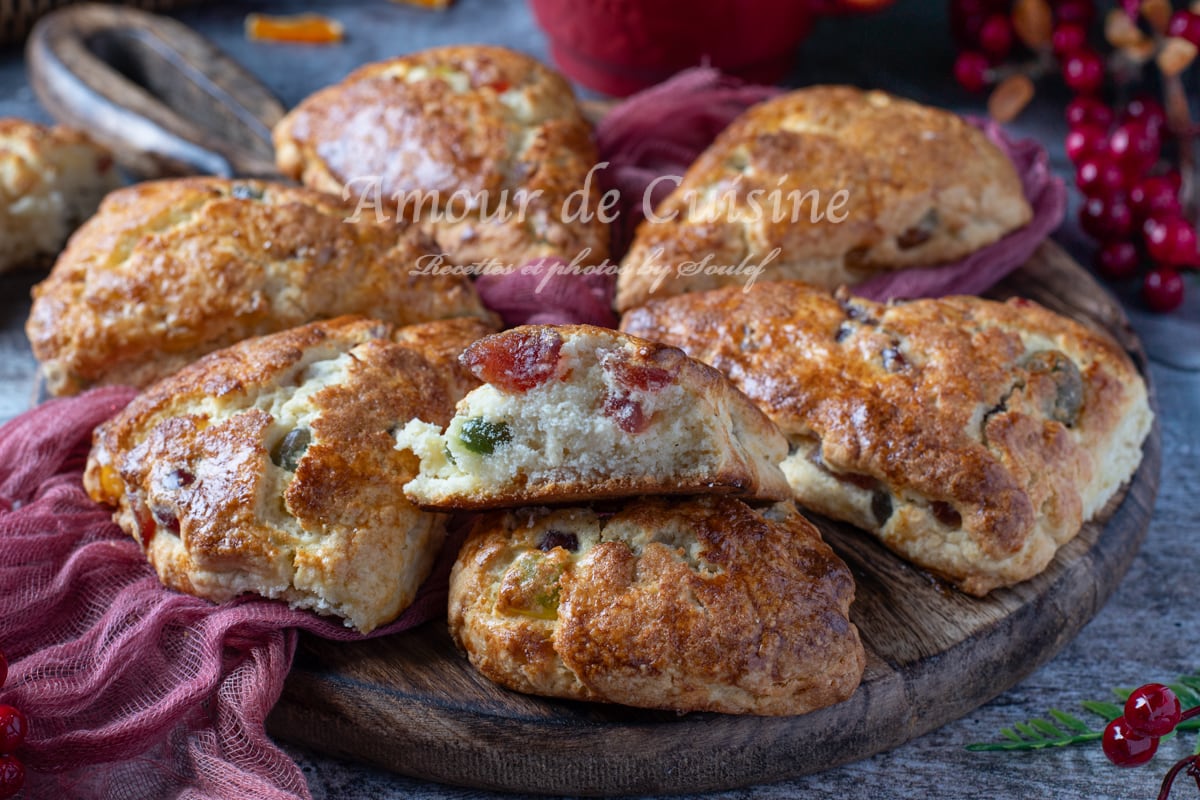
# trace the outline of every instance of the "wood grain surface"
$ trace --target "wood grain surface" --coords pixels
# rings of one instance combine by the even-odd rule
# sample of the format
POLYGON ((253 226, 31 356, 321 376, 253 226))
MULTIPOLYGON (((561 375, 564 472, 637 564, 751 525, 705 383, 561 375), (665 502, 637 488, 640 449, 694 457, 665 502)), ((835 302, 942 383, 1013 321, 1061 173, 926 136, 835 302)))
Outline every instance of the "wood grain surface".
MULTIPOLYGON (((304 637, 281 700, 268 721, 268 730, 279 738, 421 778, 487 789, 579 795, 701 792, 775 781, 810 773, 887 750, 960 717, 1015 684, 1069 642, 1106 601, 1129 566, 1147 528, 1156 495, 1161 459, 1161 431, 1157 421, 1144 447, 1144 459, 1131 484, 1034 579, 981 600, 965 596, 898 559, 866 535, 838 522, 815 518, 827 540, 849 564, 858 585, 852 613, 869 655, 863 683, 847 702, 808 715, 782 718, 739 717, 705 713, 685 715, 527 697, 497 687, 477 674, 455 650, 441 621, 408 633, 352 645, 304 637)), ((1130 353, 1149 382, 1144 353, 1120 309, 1092 278, 1057 246, 1047 242, 1028 264, 990 293, 998 298, 1018 294, 1111 333, 1130 353)))

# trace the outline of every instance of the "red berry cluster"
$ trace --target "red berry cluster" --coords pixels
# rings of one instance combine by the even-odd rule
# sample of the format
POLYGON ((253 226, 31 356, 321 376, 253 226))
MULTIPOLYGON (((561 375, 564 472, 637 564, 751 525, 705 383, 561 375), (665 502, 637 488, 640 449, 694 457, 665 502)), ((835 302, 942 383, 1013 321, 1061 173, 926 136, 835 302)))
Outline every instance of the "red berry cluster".
MULTIPOLYGON (((1149 762, 1156 752, 1161 738, 1173 732, 1180 722, 1200 715, 1200 706, 1183 712, 1180 701, 1173 690, 1163 684, 1151 683, 1140 687, 1130 694, 1123 709, 1123 715, 1111 721, 1103 733, 1102 748, 1108 759, 1118 767, 1137 767, 1149 762)), ((1182 771, 1186 771, 1200 782, 1200 756, 1193 755, 1179 760, 1165 776, 1159 798, 1163 800, 1168 797, 1175 777, 1182 771)))
MULTIPOLYGON (((23 745, 27 731, 27 720, 20 710, 8 705, 0 705, 0 800, 6 800, 16 795, 25 783, 25 769, 23 763, 13 754, 23 745)), ((3 654, 0 654, 0 688, 4 685, 7 678, 8 666, 3 654)))
MULTIPOLYGON (((1161 158, 1170 137, 1167 112, 1161 103, 1143 95, 1115 107, 1099 98, 1108 81, 1108 60, 1089 43, 1089 33, 1096 16, 1092 0, 951 0, 951 24, 961 50, 955 64, 955 76, 963 87, 976 92, 998 82, 993 98, 1004 96, 1000 107, 1011 106, 1012 97, 1028 99, 1033 90, 1004 92, 1006 82, 1035 78, 1055 67, 1075 96, 1065 109, 1069 128, 1064 148, 1076 169, 1076 184, 1083 196, 1079 219, 1082 229, 1099 243, 1095 266, 1103 276, 1116 280, 1134 278, 1141 273, 1144 262, 1150 266, 1142 275, 1142 296, 1149 309, 1167 313, 1183 302, 1184 283, 1179 270, 1200 268, 1196 228, 1185 214, 1180 173, 1161 158), (1020 65, 1005 64, 1005 60, 1022 52, 1033 58, 1020 65)), ((1139 16, 1136 2, 1130 10, 1112 10, 1105 22, 1106 38, 1123 44, 1148 64, 1152 52, 1159 52, 1159 62, 1172 61, 1163 43, 1175 43, 1184 49, 1200 47, 1200 15, 1189 10, 1175 11, 1163 0, 1151 11, 1158 24, 1139 16)), ((1187 66, 1191 58, 1185 53, 1182 68, 1187 66)))

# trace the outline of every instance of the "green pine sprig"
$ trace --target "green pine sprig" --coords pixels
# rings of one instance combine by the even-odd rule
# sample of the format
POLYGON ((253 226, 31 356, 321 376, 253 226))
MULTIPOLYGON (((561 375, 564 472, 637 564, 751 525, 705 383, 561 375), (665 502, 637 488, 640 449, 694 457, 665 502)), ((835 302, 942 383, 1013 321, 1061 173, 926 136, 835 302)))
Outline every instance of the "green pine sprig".
MULTIPOLYGON (((1047 718, 1034 718, 999 730, 1000 741, 967 744, 965 750, 975 752, 1002 751, 1025 751, 1081 744, 1101 740, 1106 724, 1123 714, 1123 705, 1100 701, 1082 701, 1081 705, 1085 711, 1102 719, 1104 723, 1097 729, 1079 717, 1055 708, 1048 709, 1047 718)), ((1166 684, 1175 692, 1184 708, 1200 706, 1200 672, 1166 684)), ((1177 727, 1177 731, 1200 730, 1200 716, 1180 723, 1177 727)), ((1132 692, 1132 688, 1116 688, 1111 690, 1123 703, 1132 692)), ((1194 751, 1200 756, 1200 738, 1194 751)))

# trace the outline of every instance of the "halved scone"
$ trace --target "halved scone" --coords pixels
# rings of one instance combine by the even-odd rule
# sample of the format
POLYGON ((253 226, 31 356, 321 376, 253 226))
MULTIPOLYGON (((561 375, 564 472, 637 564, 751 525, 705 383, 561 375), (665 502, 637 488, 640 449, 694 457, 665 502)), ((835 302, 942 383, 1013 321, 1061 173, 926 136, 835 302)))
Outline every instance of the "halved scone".
POLYGON ((219 602, 249 591, 342 618, 363 633, 390 621, 411 603, 443 540, 445 517, 419 510, 404 497, 401 486, 417 472, 416 458, 393 447, 393 432, 413 418, 448 421, 462 390, 474 380, 450 355, 491 330, 480 320, 435 321, 406 330, 363 318, 345 317, 242 342, 210 355, 154 385, 96 431, 83 482, 92 499, 117 507, 113 519, 140 543, 165 586, 219 602))
POLYGON ((866 660, 856 627, 847 618, 855 587, 849 570, 789 502, 758 511, 733 498, 708 496, 688 498, 641 498, 622 503, 603 513, 590 508, 529 508, 481 515, 461 550, 451 576, 449 626, 455 640, 485 677, 515 690, 547 696, 677 710, 769 715, 800 714, 847 699, 860 682, 866 660))
POLYGON ((718 372, 686 357, 682 351, 602 328, 576 324, 572 326, 525 326, 479 340, 464 352, 461 360, 484 384, 462 399, 444 435, 441 427, 428 421, 412 421, 397 437, 397 447, 414 451, 421 459, 421 474, 404 488, 410 499, 427 508, 480 509, 536 503, 567 502, 642 494, 715 492, 736 494, 756 500, 780 500, 791 493, 778 465, 788 451, 786 441, 770 420, 718 372))
POLYGON ((1024 299, 997 302, 971 297, 953 297, 884 305, 841 294, 836 296, 797 282, 781 282, 667 298, 628 313, 622 329, 677 346, 723 372, 763 408, 788 436, 792 451, 783 465, 799 504, 873 532, 892 550, 977 595, 1030 578, 1043 570, 1053 557, 1135 472, 1152 419, 1145 383, 1125 353, 1108 337, 1024 299))

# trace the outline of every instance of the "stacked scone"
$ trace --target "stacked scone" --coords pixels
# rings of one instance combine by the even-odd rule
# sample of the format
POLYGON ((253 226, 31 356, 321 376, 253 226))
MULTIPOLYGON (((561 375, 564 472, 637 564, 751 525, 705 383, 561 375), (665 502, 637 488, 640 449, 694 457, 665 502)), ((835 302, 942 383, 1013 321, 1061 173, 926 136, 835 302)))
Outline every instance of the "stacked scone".
POLYGON ((854 590, 850 572, 788 501, 790 489, 779 465, 787 453, 787 442, 773 423, 720 373, 686 357, 681 351, 614 331, 586 326, 527 326, 484 338, 468 347, 460 360, 482 384, 463 398, 447 427, 412 421, 397 436, 397 448, 421 456, 421 474, 404 488, 409 498, 426 510, 481 509, 451 575, 449 630, 477 668, 500 685, 541 695, 679 710, 782 715, 802 713, 846 699, 860 682, 865 660, 856 629, 847 616, 854 590))

